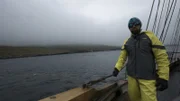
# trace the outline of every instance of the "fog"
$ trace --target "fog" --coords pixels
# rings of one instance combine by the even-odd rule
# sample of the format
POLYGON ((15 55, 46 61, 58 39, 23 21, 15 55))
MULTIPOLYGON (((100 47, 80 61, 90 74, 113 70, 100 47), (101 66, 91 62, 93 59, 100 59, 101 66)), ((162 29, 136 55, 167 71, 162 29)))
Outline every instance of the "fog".
POLYGON ((140 18, 143 24, 142 30, 145 30, 149 14, 153 0, 0 0, 0 45, 10 45, 14 46, 29 45, 51 45, 74 44, 91 44, 114 45, 118 46, 122 45, 123 41, 130 36, 130 32, 127 26, 128 22, 131 17, 136 17, 140 18))

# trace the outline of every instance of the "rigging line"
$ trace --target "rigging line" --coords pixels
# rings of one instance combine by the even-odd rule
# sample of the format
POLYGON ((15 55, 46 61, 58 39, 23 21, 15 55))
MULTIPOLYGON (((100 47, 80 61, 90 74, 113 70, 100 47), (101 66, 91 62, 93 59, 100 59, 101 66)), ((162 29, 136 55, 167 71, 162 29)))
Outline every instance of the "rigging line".
POLYGON ((177 55, 180 43, 180 37, 179 35, 179 40, 177 41, 179 41, 177 46, 176 48, 176 50, 177 48, 175 57, 177 60, 177 55))
MULTIPOLYGON (((180 16, 179 17, 179 18, 177 22, 178 24, 177 23, 177 28, 175 33, 174 42, 173 44, 175 44, 177 36, 178 36, 178 31, 180 24, 180 16)), ((180 15, 180 12, 179 14, 180 15)))
POLYGON ((178 27, 178 23, 180 18, 180 10, 179 8, 178 14, 176 19, 175 26, 174 28, 172 37, 170 43, 171 45, 173 42, 174 37, 173 39, 174 36, 175 38, 175 32, 178 27))
POLYGON ((162 16, 163 10, 165 9, 163 9, 165 4, 165 0, 163 0, 163 4, 160 16, 157 28, 156 32, 156 36, 158 36, 159 32, 158 34, 159 30, 160 24, 162 16))
MULTIPOLYGON (((180 17, 180 8, 177 16, 175 25, 173 33, 173 37, 175 34, 175 32, 178 26, 178 24, 180 17)), ((170 44, 174 43, 173 42, 173 39, 172 37, 170 44)))
MULTIPOLYGON (((175 45, 179 44, 180 39, 179 41, 178 39, 177 42, 175 45)), ((177 34, 179 34, 180 29, 179 28, 177 34)), ((180 38, 180 35, 179 35, 175 37, 179 38, 177 37, 179 36, 180 38)), ((177 46, 176 48, 176 53, 177 51, 177 46)), ((180 26, 179 25, 179 27, 180 27, 180 26)))
MULTIPOLYGON (((166 11, 167 16, 166 16, 163 29, 161 34, 160 39, 162 41, 164 36, 164 32, 167 24, 167 22, 169 18, 170 12, 172 8, 172 6, 174 2, 174 0, 171 2, 171 5, 169 9, 169 10, 166 11)), ((169 7, 169 4, 168 5, 169 7)))
POLYGON ((164 39, 163 37, 163 42, 164 42, 168 33, 170 24, 173 22, 171 21, 174 14, 174 13, 176 6, 177 0, 175 0, 173 7, 173 9, 174 10, 170 11, 169 12, 170 15, 168 16, 171 16, 166 29, 164 39), (171 11, 171 15, 170 13, 171 11))
POLYGON ((160 4, 160 0, 158 0, 158 3, 156 13, 154 23, 152 31, 155 33, 156 26, 157 24, 157 20, 159 12, 160 4))
MULTIPOLYGON (((173 36, 172 34, 171 40, 169 45, 169 49, 171 49, 171 45, 173 44, 173 40, 175 37, 175 32, 177 28, 178 17, 176 20, 175 26, 173 32, 173 36)), ((170 58, 172 54, 172 52, 169 52, 168 55, 170 58)))
POLYGON ((178 51, 179 46, 178 48, 180 41, 180 37, 179 35, 179 39, 177 44, 175 44, 176 49, 174 54, 174 58, 176 58, 177 54, 175 54, 179 52, 178 51))
POLYGON ((177 32, 179 24, 180 18, 180 7, 177 15, 177 16, 175 25, 173 34, 172 38, 173 36, 175 37, 171 39, 171 40, 170 44, 174 44, 175 39, 178 33, 177 32), (174 40, 173 41, 173 39, 174 39, 174 40))
POLYGON ((167 2, 168 6, 167 7, 166 16, 165 17, 169 16, 168 15, 168 14, 170 7, 170 1, 172 0, 168 0, 168 4, 167 2))
POLYGON ((166 27, 166 23, 168 19, 169 13, 170 1, 171 0, 169 0, 166 2, 167 6, 166 8, 167 8, 165 12, 165 16, 166 15, 164 19, 163 29, 162 29, 160 37, 160 39, 161 41, 164 35, 164 30, 166 27))
POLYGON ((175 36, 175 32, 177 28, 177 23, 176 26, 173 31, 173 34, 171 38, 170 45, 174 43, 172 42, 175 40, 173 40, 175 36))
MULTIPOLYGON (((178 19, 177 19, 178 21, 177 21, 178 23, 177 23, 177 26, 176 29, 175 29, 176 31, 175 31, 174 39, 171 45, 173 46, 172 49, 171 59, 170 59, 172 61, 172 59, 174 55, 174 52, 175 52, 175 47, 174 46, 176 43, 177 34, 178 34, 178 28, 179 28, 180 18, 178 17, 178 19)), ((180 13, 179 13, 180 14, 180 13)), ((179 15, 178 16, 179 16, 179 15)))
MULTIPOLYGON (((179 30, 178 29, 176 30, 176 35, 174 39, 174 43, 172 44, 174 47, 173 47, 173 54, 172 54, 173 56, 172 57, 174 56, 174 53, 175 53, 176 49, 175 45, 177 45, 177 42, 178 40, 177 39, 178 38, 178 35, 177 34, 179 33, 179 30)), ((178 27, 179 28, 179 27, 178 27)))
MULTIPOLYGON (((164 33, 165 28, 167 23, 167 21, 169 17, 170 12, 168 12, 168 15, 166 19, 165 18, 165 23, 163 29, 161 33, 160 40, 162 40, 164 33)), ((171 4, 170 11, 171 11, 172 6, 174 2, 174 0, 173 1, 171 4)))
MULTIPOLYGON (((180 19, 179 19, 176 31, 175 35, 174 40, 173 46, 177 43, 177 39, 176 39, 179 33, 179 28, 180 30, 179 26, 180 28, 180 19)), ((172 59, 174 56, 175 51, 176 47, 173 47, 173 52, 172 56, 171 57, 171 62, 172 60, 172 59)))
MULTIPOLYGON (((162 25, 164 29, 164 24, 166 20, 164 20, 168 17, 164 15, 168 15, 167 14, 167 10, 169 10, 165 8, 169 8, 166 6, 170 4, 168 3, 171 1, 164 0, 165 4, 164 9, 163 7, 163 12, 164 18, 162 18, 163 22, 162 25), (166 14, 164 14, 164 13, 165 13, 166 14)), ((160 41, 163 36, 163 32, 162 34, 161 32, 163 31, 161 30, 160 33, 161 33, 160 36, 159 39, 160 39, 160 41)), ((160 29, 159 28, 159 30, 160 30, 160 29)))
POLYGON ((147 30, 149 26, 149 23, 151 18, 152 12, 154 5, 155 0, 153 0, 153 1, 150 12, 147 24, 146 29, 147 30))
POLYGON ((174 15, 174 11, 176 7, 177 0, 175 0, 173 8, 170 19, 167 26, 165 33, 164 39, 163 40, 163 44, 165 40, 168 33, 167 33, 169 29, 169 25, 171 24, 172 16, 174 15))

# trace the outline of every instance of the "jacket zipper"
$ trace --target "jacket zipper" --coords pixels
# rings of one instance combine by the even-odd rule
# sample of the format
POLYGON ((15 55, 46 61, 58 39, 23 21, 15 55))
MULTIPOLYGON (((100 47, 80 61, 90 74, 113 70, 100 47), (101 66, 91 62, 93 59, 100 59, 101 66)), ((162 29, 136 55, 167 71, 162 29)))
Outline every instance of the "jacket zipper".
POLYGON ((140 48, 140 38, 138 41, 138 48, 140 48))
POLYGON ((137 67, 136 60, 137 62, 136 55, 137 54, 136 51, 137 43, 137 39, 134 40, 136 40, 135 47, 135 77, 137 77, 137 72, 136 74, 137 67))
POLYGON ((136 38, 135 51, 135 75, 137 78, 137 56, 136 58, 137 52, 136 54, 137 50, 136 48, 140 48, 140 39, 137 40, 136 38))

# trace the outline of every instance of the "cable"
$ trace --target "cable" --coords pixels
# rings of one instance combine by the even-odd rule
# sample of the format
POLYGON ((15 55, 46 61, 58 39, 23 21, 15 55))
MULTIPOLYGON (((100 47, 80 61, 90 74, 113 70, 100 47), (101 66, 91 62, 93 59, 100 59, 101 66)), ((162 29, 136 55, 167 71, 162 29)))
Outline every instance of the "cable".
POLYGON ((165 39, 166 38, 169 27, 169 26, 171 22, 172 17, 174 13, 175 8, 176 6, 177 0, 175 0, 172 12, 171 16, 166 29, 165 34, 165 35, 162 42, 164 43, 165 39))
POLYGON ((171 4, 170 10, 169 11, 167 15, 168 15, 166 19, 165 18, 165 23, 161 34, 160 39, 162 41, 165 29, 169 16, 172 6, 174 2, 174 0, 173 1, 171 4))
POLYGON ((155 33, 155 32, 157 21, 158 16, 159 12, 158 14, 160 5, 160 0, 158 0, 158 3, 156 13, 154 23, 152 31, 155 33))
POLYGON ((149 24, 151 17, 152 12, 154 5, 155 0, 153 0, 152 7, 151 5, 151 10, 149 16, 147 24, 146 29, 147 30, 149 26, 149 24))
MULTIPOLYGON (((180 19, 179 17, 178 22, 175 34, 174 38, 174 42, 172 44, 174 47, 176 44, 177 42, 178 44, 177 39, 179 37, 178 33, 179 35, 180 23, 180 19)), ((173 51, 171 57, 171 62, 173 58, 176 50, 176 47, 171 48, 173 49, 173 51)), ((178 17, 180 14, 179 12, 178 17)))
POLYGON ((158 35, 158 33, 160 28, 158 27, 160 27, 161 17, 162 19, 162 14, 164 10, 165 9, 163 9, 165 4, 165 0, 163 2, 163 4, 160 16, 157 28, 156 35, 157 37, 158 35))

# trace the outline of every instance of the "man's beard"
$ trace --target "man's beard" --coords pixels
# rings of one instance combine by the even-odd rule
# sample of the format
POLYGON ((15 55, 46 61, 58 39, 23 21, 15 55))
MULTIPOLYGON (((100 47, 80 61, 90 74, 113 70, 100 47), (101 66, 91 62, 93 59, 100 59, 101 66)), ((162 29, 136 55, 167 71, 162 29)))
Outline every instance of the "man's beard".
POLYGON ((131 31, 131 33, 135 35, 140 34, 141 30, 140 28, 139 30, 131 31))

